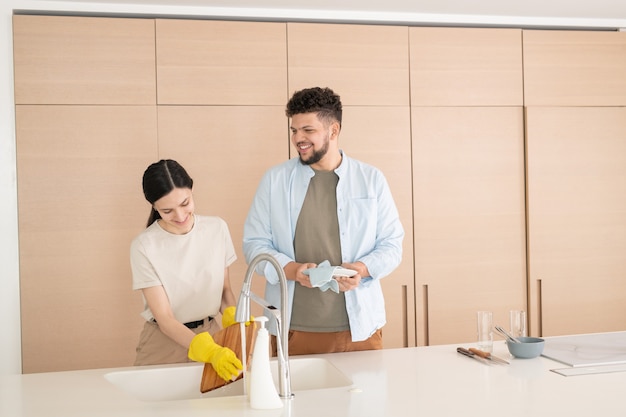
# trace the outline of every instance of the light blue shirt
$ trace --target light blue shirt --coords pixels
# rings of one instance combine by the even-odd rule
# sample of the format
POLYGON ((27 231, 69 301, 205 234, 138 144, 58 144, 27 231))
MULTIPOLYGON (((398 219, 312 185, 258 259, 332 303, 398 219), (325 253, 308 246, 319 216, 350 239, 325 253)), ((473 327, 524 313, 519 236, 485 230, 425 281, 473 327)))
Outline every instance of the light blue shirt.
MULTIPOLYGON (((386 323, 384 300, 380 280, 392 272, 401 263, 404 232, 387 182, 381 171, 374 167, 348 157, 342 152, 342 163, 335 171, 339 178, 337 189, 337 209, 342 257, 342 261, 348 263, 359 261, 366 265, 371 275, 363 278, 356 289, 345 292, 346 305, 353 342, 365 340, 386 323)), ((297 221, 311 179, 315 174, 312 168, 301 163, 298 156, 268 170, 261 180, 244 225, 243 250, 248 265, 256 255, 264 253, 274 256, 282 267, 295 260, 293 240, 297 221)), ((270 263, 262 262, 255 271, 267 279, 265 294, 266 301, 280 309, 280 289, 278 283, 278 275, 270 263)), ((289 303, 288 310, 290 320, 295 281, 288 280, 289 303)))

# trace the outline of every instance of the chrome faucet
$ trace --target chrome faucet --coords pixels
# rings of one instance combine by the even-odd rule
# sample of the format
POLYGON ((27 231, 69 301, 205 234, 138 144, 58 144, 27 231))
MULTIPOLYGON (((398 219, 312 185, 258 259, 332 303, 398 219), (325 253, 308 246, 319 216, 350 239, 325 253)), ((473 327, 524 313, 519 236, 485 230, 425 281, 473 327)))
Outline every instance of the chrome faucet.
POLYGON ((236 310, 235 320, 240 323, 246 323, 250 318, 250 299, 265 308, 276 319, 277 338, 279 385, 279 396, 282 398, 291 398, 293 395, 291 391, 288 351, 288 322, 286 319, 288 306, 287 283, 286 277, 282 268, 276 259, 272 256, 268 254, 258 254, 250 263, 246 273, 237 305, 236 310), (281 295, 281 311, 279 312, 277 308, 271 305, 264 299, 258 296, 251 291, 251 279, 254 273, 256 266, 262 262, 269 262, 275 269, 278 275, 281 295))

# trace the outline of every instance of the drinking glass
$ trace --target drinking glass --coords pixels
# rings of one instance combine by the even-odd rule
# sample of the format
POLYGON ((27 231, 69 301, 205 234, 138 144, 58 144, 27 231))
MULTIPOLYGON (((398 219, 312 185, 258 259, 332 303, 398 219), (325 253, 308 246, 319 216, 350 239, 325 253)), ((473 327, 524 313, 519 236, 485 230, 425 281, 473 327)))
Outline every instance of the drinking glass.
POLYGON ((526 321, 526 312, 522 310, 510 310, 510 332, 513 337, 523 337, 527 336, 526 321))
POLYGON ((493 316, 491 311, 477 311, 477 329, 478 349, 487 352, 492 352, 493 348, 493 316))

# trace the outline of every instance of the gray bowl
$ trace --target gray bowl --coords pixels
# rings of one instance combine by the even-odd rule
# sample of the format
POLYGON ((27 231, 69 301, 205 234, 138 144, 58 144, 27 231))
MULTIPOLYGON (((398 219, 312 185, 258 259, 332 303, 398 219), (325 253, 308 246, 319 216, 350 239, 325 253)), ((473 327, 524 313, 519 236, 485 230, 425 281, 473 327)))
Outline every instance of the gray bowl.
POLYGON ((545 343, 544 339, 533 337, 518 337, 521 343, 517 343, 513 342, 507 340, 506 343, 509 351, 514 357, 519 358, 534 358, 540 356, 544 349, 545 343))

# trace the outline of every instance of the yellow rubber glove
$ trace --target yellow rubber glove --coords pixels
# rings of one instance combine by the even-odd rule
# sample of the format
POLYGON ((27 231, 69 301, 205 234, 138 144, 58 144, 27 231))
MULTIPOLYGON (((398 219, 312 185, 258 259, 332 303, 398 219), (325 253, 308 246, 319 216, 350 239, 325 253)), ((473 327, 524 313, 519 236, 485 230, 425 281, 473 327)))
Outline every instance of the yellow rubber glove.
POLYGON ((227 382, 237 377, 243 369, 242 363, 231 349, 221 346, 216 343, 208 332, 203 332, 198 334, 193 338, 188 351, 188 357, 192 360, 198 362, 210 363, 218 375, 227 382))
MULTIPOLYGON (((226 308, 222 314, 222 328, 225 328, 230 326, 234 324, 236 324, 235 317, 236 312, 236 308, 235 306, 231 306, 226 308)), ((246 322, 246 326, 249 326, 252 321, 254 321, 254 316, 250 316, 250 321, 246 322)))

